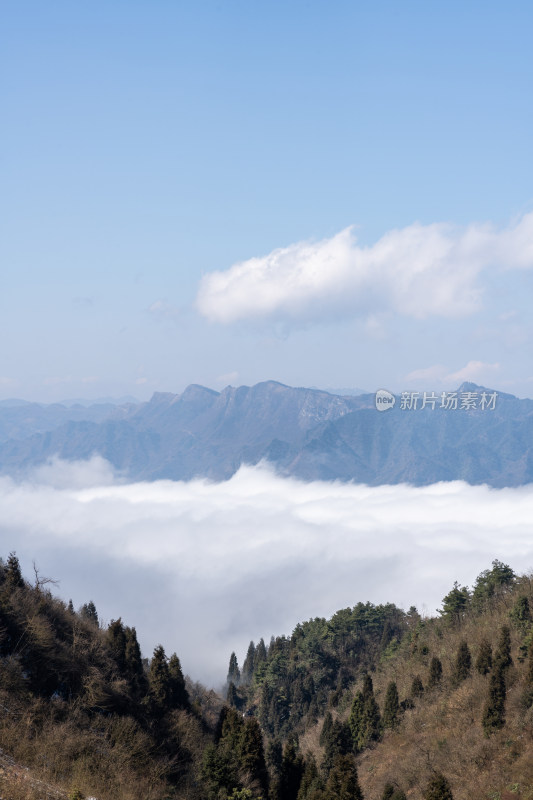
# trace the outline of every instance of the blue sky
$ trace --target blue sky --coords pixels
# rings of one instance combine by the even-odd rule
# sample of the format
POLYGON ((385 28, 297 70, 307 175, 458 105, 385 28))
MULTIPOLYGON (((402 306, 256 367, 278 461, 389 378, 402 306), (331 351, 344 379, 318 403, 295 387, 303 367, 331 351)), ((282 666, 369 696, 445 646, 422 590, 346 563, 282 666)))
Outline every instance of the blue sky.
POLYGON ((154 390, 180 391, 192 381, 216 388, 273 378, 290 384, 335 387, 441 388, 467 379, 533 397, 531 299, 533 270, 532 61, 530 43, 533 10, 530 3, 310 2, 21 2, 4 3, 0 60, 2 111, 1 197, 0 396, 41 400, 130 394, 147 399, 154 390))

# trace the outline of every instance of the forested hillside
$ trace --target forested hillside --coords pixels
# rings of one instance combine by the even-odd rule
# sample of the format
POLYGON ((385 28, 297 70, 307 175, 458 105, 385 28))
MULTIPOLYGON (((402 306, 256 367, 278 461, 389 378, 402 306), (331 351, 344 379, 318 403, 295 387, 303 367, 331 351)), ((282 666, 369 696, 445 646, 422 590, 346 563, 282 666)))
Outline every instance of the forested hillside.
POLYGON ((52 595, 50 582, 36 571, 31 584, 23 578, 15 553, 0 564, 0 796, 5 800, 56 798, 112 800, 353 800, 467 800, 508 800, 533 798, 533 583, 528 576, 517 577, 509 567, 497 561, 479 576, 472 590, 455 584, 444 599, 438 618, 422 618, 414 607, 405 612, 392 605, 359 604, 336 613, 330 620, 318 618, 298 625, 292 634, 250 644, 240 666, 236 653, 231 653, 225 699, 183 677, 178 656, 158 646, 149 661, 141 657, 135 629, 116 619, 103 629, 91 601, 77 611, 52 595))

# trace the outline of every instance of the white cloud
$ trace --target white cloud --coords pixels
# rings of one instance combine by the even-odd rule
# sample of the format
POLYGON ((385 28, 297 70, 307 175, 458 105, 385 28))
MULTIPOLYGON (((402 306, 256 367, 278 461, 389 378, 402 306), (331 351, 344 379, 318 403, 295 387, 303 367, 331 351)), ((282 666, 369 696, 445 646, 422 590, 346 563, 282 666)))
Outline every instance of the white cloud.
POLYGON ((446 386, 449 388, 454 388, 466 381, 470 381, 479 383, 488 382, 494 379, 495 374, 500 370, 500 364, 471 360, 465 366, 454 372, 450 372, 446 366, 439 364, 428 367, 415 370, 406 375, 405 381, 409 383, 418 385, 425 384, 427 388, 438 385, 446 386))
POLYGON ((451 384, 459 384, 465 381, 481 382, 489 380, 500 370, 500 363, 490 363, 479 361, 470 361, 466 366, 459 370, 446 376, 445 380, 451 384))
POLYGON ((317 615, 325 616, 359 601, 394 602, 404 607, 414 604, 433 612, 455 579, 468 584, 497 557, 521 571, 533 565, 531 522, 533 515, 533 487, 496 490, 457 482, 424 487, 359 485, 283 479, 264 467, 242 468, 231 480, 216 485, 203 480, 122 485, 110 482, 110 470, 100 458, 89 463, 69 465, 56 461, 24 483, 0 478, 0 540, 2 556, 15 549, 28 576, 33 558, 42 572, 60 580, 60 592, 78 606, 93 598, 104 621, 121 616, 129 624, 136 625, 145 654, 161 641, 169 652, 177 650, 187 671, 195 678, 215 683, 224 681, 230 652, 234 649, 243 657, 250 639, 291 632, 297 622, 317 615))
POLYGON ((236 264, 224 271, 215 271, 203 277, 196 300, 197 308, 203 316, 214 322, 231 323, 240 320, 274 319, 289 322, 304 322, 377 313, 386 310, 421 319, 433 316, 456 317, 471 314, 480 308, 482 290, 478 281, 479 274, 488 267, 509 268, 533 268, 533 212, 506 229, 499 231, 489 224, 473 224, 463 229, 446 224, 423 225, 416 223, 403 229, 390 231, 371 247, 359 247, 351 227, 319 242, 300 242, 236 264))

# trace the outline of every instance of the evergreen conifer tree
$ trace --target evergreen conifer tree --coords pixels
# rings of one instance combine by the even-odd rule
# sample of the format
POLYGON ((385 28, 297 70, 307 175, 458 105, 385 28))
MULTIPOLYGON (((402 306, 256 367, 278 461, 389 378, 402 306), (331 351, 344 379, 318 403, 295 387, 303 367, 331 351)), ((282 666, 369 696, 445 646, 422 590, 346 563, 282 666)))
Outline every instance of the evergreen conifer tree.
POLYGON ((74 608, 73 604, 72 599, 69 599, 67 610, 70 614, 74 614, 74 608))
POLYGON ((396 682, 390 682, 387 689, 383 710, 383 723, 384 727, 393 728, 397 727, 399 723, 400 713, 399 697, 396 682))
POLYGON ((267 652, 264 640, 265 639, 261 638, 255 650, 254 661, 253 668, 255 672, 261 664, 267 661, 267 652))
POLYGON ((324 747, 329 737, 333 723, 332 713, 329 710, 324 717, 324 719, 320 735, 319 741, 320 745, 324 747))
POLYGON ((326 798, 333 800, 363 800, 363 795, 358 780, 358 776, 356 767, 354 757, 350 755, 344 755, 338 757, 330 773, 326 788, 326 798))
POLYGON ((440 660, 435 656, 431 658, 428 682, 428 687, 431 688, 437 687, 441 683, 442 677, 442 664, 440 660))
POLYGON ((469 676, 471 667, 471 654, 466 640, 461 640, 457 653, 456 658, 453 675, 453 683, 457 686, 469 676))
POLYGON ((249 684, 251 681, 253 676, 255 656, 255 645, 253 641, 251 641, 248 648, 247 654, 244 661, 242 669, 241 677, 244 684, 249 684))
POLYGON ((477 671, 481 674, 484 675, 488 674, 492 668, 492 647, 490 642, 487 638, 483 638, 481 642, 475 666, 477 671))
POLYGON ((107 631, 107 639, 110 651, 117 665, 120 675, 124 676, 126 669, 125 650, 126 652, 126 634, 120 617, 118 620, 112 620, 109 625, 107 631))
POLYGON ((24 587, 24 582, 21 571, 20 564, 15 552, 11 552, 8 557, 5 568, 5 574, 6 588, 8 592, 15 590, 15 589, 24 587))
POLYGON ((180 661, 175 652, 170 657, 168 664, 170 683, 170 704, 173 709, 188 709, 190 705, 189 696, 186 687, 184 678, 181 667, 180 661))
POLYGON ((501 669, 506 669, 512 665, 511 648, 511 638, 509 626, 505 625, 500 629, 500 635, 497 648, 494 655, 494 665, 503 667, 501 669))
POLYGON ((305 767, 303 759, 299 751, 297 742, 292 738, 287 741, 284 749, 281 768, 280 783, 280 800, 295 800, 298 794, 305 767))
POLYGON ((416 675, 413 679, 411 686, 411 691, 410 693, 412 698, 418 698, 422 696, 424 689, 422 681, 419 675, 416 675))
POLYGON ((249 776, 252 781, 256 782, 262 792, 262 796, 266 798, 268 791, 268 774, 265 759, 262 733, 257 720, 253 718, 247 718, 245 722, 239 761, 240 770, 249 776))
MULTIPOLYGON (((352 737, 352 746, 355 753, 359 752, 362 738, 362 724, 363 716, 364 700, 362 692, 358 691, 355 696, 353 701, 349 718, 349 725, 352 737)), ((329 714, 330 726, 332 721, 330 712, 327 713, 324 723, 324 728, 326 725, 326 721, 329 714)), ((321 744, 323 744, 321 737, 321 744)))
POLYGON ((125 672, 131 688, 133 696, 141 700, 146 695, 148 688, 148 683, 143 664, 142 657, 136 634, 135 628, 125 627, 124 632, 126 641, 124 653, 125 672))
POLYGON ((170 709, 171 695, 171 687, 169 670, 167 658, 163 647, 159 644, 155 649, 150 665, 149 679, 150 691, 150 695, 155 713, 163 714, 170 709))
POLYGON ((80 610, 80 616, 85 619, 97 626, 99 625, 99 621, 98 616, 94 602, 92 600, 82 606, 80 610))
POLYGON ((233 682, 230 682, 227 690, 226 697, 227 703, 233 708, 237 708, 239 704, 239 699, 235 685, 233 682))
POLYGON ((230 658, 227 679, 228 684, 232 682, 236 685, 238 685, 241 677, 237 659, 235 652, 232 652, 230 658))
POLYGON ((490 677, 489 689, 489 693, 483 714, 482 723, 484 730, 486 736, 490 736, 494 731, 502 728, 505 723, 505 704, 506 694, 505 671, 501 663, 495 662, 494 668, 490 677))
POLYGON ((424 800, 453 800, 453 796, 448 780, 440 773, 436 773, 429 783, 423 795, 424 800))

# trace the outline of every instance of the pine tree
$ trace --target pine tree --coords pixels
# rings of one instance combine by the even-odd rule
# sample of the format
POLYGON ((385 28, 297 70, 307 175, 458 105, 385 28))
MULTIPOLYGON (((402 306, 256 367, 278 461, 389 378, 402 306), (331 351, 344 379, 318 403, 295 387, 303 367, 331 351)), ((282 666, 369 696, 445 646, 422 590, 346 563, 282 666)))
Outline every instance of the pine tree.
POLYGON ((496 662, 490 678, 488 699, 483 713, 482 722, 484 730, 486 736, 503 727, 505 723, 505 704, 506 694, 505 671, 501 663, 496 662))
POLYGON ((419 675, 416 675, 413 679, 411 686, 411 691, 410 693, 412 698, 419 698, 423 695, 424 689, 422 681, 419 675))
POLYGON ((528 664, 526 674, 526 687, 523 698, 524 703, 527 708, 530 708, 533 704, 533 639, 530 639, 528 650, 528 664))
POLYGON ((168 664, 170 683, 170 704, 173 709, 188 709, 190 706, 190 701, 181 667, 180 661, 175 652, 170 657, 168 664))
POLYGON ((457 653, 453 674, 453 683, 457 686, 469 676, 471 668, 471 654, 466 640, 461 640, 457 653))
POLYGON ((109 648, 118 668, 120 675, 124 676, 126 669, 125 650, 126 652, 126 634, 120 617, 118 620, 112 620, 109 625, 107 631, 107 639, 109 648))
POLYGON ((237 686, 240 682, 241 677, 237 659, 235 652, 232 652, 230 658, 227 679, 228 684, 232 682, 237 686))
MULTIPOLYGON (((364 700, 362 692, 358 691, 355 696, 352 705, 349 720, 349 725, 352 737, 352 746, 355 753, 359 752, 362 738, 362 725, 364 704, 364 700)), ((328 715, 329 717, 331 726, 331 715, 328 711, 324 723, 324 727, 326 726, 326 722, 328 715)), ((321 744, 323 743, 321 738, 321 744)))
POLYGON ((453 800, 453 795, 451 791, 451 788, 446 778, 440 773, 436 773, 434 777, 430 781, 423 795, 424 800, 453 800))
POLYGON ((314 756, 308 752, 305 759, 304 770, 298 793, 296 800, 306 800, 317 793, 322 794, 322 790, 324 789, 323 782, 319 773, 314 756))
POLYGON ((73 604, 72 599, 69 599, 67 610, 70 614, 74 614, 74 608, 73 604))
POLYGON ((393 728, 397 727, 399 723, 400 713, 399 698, 396 682, 390 682, 387 688, 383 711, 383 726, 389 728, 393 728))
POLYGON ((363 800, 363 795, 360 788, 354 757, 349 755, 346 755, 338 757, 329 776, 326 788, 326 797, 336 800, 363 800))
POLYGON ((253 676, 255 656, 255 645, 252 640, 249 645, 247 653, 242 669, 242 680, 244 684, 249 684, 251 681, 253 676))
POLYGON ((227 702, 232 708, 237 708, 239 704, 239 699, 235 685, 233 682, 230 682, 227 690, 226 697, 227 702))
POLYGON ((18 588, 23 588, 25 584, 22 575, 19 561, 15 552, 11 552, 8 557, 5 569, 5 574, 6 588, 8 592, 13 591, 18 588))
POLYGON ((125 672, 134 697, 140 699, 146 696, 148 689, 148 683, 143 664, 142 657, 136 634, 136 628, 125 627, 124 632, 126 641, 124 654, 125 672))
POLYGON ((511 648, 511 639, 509 626, 505 625, 500 629, 500 636, 497 648, 494 655, 494 666, 500 666, 505 669, 512 665, 511 648))
POLYGON ((442 664, 440 660, 435 655, 430 662, 430 666, 428 682, 428 687, 431 688, 437 687, 441 683, 442 677, 442 664))
POLYGON ((265 639, 261 638, 256 648, 255 652, 253 668, 255 673, 260 665, 266 662, 267 658, 267 652, 264 640, 265 639))
POLYGON ((94 602, 92 600, 82 606, 80 610, 80 616, 90 622, 97 626, 99 625, 99 621, 98 616, 94 602))
POLYGON ((149 679, 150 689, 150 695, 155 713, 163 714, 169 710, 171 698, 171 689, 169 669, 166 655, 163 647, 159 644, 155 649, 150 665, 149 679))
POLYGON ((297 742, 293 739, 289 739, 284 748, 281 768, 280 783, 280 800, 295 800, 297 797, 304 771, 304 761, 299 751, 297 742))
POLYGON ((325 752, 322 767, 327 776, 339 756, 346 755, 352 751, 352 743, 349 726, 338 719, 333 721, 326 740, 324 744, 325 752))
POLYGON ((262 796, 266 797, 268 790, 268 774, 265 759, 262 733, 257 720, 253 718, 248 718, 245 722, 239 761, 240 770, 249 776, 251 780, 256 782, 261 790, 262 796))
POLYGON ((482 675, 488 674, 492 668, 492 647, 490 642, 487 638, 483 638, 481 642, 475 666, 477 671, 482 675))

